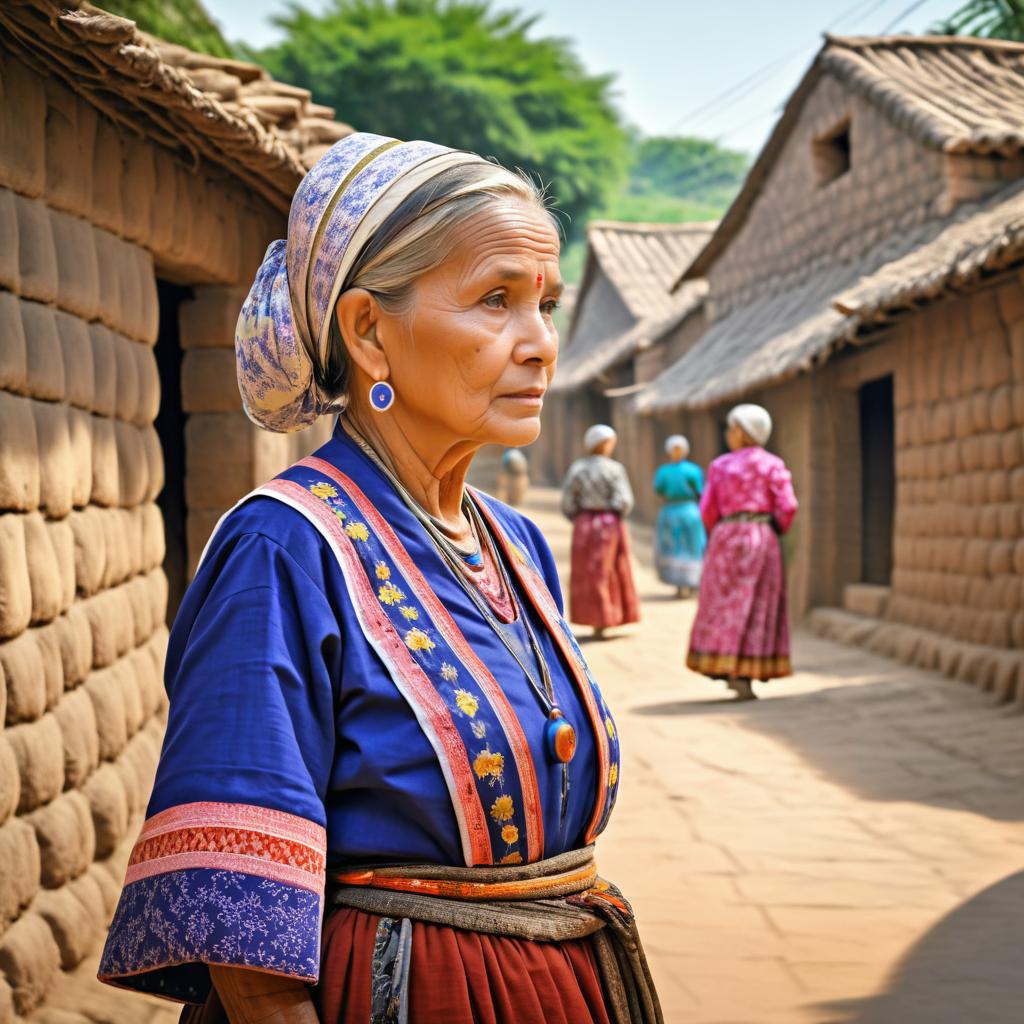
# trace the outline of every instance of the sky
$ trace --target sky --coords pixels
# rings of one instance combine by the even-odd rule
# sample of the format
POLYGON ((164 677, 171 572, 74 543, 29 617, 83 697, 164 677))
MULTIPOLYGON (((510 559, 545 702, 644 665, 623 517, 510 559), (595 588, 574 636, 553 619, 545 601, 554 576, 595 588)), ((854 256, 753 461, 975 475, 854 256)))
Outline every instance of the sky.
MULTIPOLYGON (((784 103, 813 58, 824 30, 846 35, 923 31, 961 6, 963 0, 722 0, 711 2, 692 0, 517 0, 493 0, 496 8, 516 7, 539 16, 535 34, 570 38, 587 69, 596 73, 612 72, 616 77, 616 102, 628 121, 647 135, 686 134, 715 139, 725 146, 754 153, 762 146, 784 103)), ((279 34, 268 18, 287 9, 286 0, 205 0, 205 6, 229 38, 262 47, 275 41, 279 34)), ((326 0, 304 0, 303 6, 315 11, 325 6, 326 0)))

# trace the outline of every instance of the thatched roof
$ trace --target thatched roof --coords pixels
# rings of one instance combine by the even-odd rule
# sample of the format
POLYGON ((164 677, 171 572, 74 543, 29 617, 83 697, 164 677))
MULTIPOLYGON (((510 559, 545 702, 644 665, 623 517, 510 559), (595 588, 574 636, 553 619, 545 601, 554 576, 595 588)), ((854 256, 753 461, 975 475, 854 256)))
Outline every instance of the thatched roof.
POLYGON ((353 130, 334 120, 334 110, 313 103, 308 91, 275 81, 259 66, 198 54, 139 32, 134 23, 75 0, 3 0, 0 4, 0 43, 47 75, 54 75, 116 122, 185 156, 191 163, 207 159, 247 184, 284 212, 300 179, 327 147, 353 130))
MULTIPOLYGON (((638 320, 668 312, 670 306, 669 293, 680 273, 689 266, 714 232, 716 222, 689 222, 664 224, 593 221, 587 227, 588 263, 593 258, 616 288, 630 313, 638 320)), ((581 303, 586 295, 581 291, 581 303)))
POLYGON ((552 386, 554 392, 567 391, 583 384, 637 353, 655 345, 701 306, 707 293, 706 281, 687 282, 672 295, 667 308, 654 316, 641 319, 633 327, 597 346, 569 348, 559 364, 552 386))
POLYGON ((981 201, 963 205, 945 221, 927 223, 905 236, 892 237, 853 265, 837 264, 798 287, 763 298, 737 310, 711 325, 693 348, 636 397, 636 409, 645 414, 680 408, 701 408, 736 399, 753 390, 777 384, 828 359, 839 348, 863 340, 865 332, 948 291, 975 286, 988 275, 1024 261, 1024 183, 1016 183, 981 201))
POLYGON ((927 146, 944 152, 1012 155, 1024 150, 1024 43, 966 37, 910 36, 849 38, 826 36, 826 41, 790 99, 738 195, 707 246, 681 277, 702 278, 744 223, 798 120, 805 102, 823 75, 831 74, 885 113, 904 132, 927 146))
POLYGON ((680 273, 690 264, 716 229, 716 222, 690 222, 663 224, 595 221, 588 224, 586 264, 568 338, 552 389, 563 392, 587 381, 657 341, 700 305, 707 290, 704 282, 692 282, 672 295, 672 288, 680 273), (584 337, 580 327, 589 289, 599 272, 604 274, 635 321, 627 330, 609 335, 584 337))

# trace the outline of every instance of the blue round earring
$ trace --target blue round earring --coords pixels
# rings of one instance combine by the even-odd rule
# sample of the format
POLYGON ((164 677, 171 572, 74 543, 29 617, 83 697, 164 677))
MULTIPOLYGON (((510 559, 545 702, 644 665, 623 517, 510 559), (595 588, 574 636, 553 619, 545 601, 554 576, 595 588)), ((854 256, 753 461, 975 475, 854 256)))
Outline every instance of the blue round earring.
POLYGON ((369 397, 372 408, 378 412, 385 412, 393 405, 395 398, 395 393, 393 388, 387 381, 378 381, 372 385, 369 393, 369 397))

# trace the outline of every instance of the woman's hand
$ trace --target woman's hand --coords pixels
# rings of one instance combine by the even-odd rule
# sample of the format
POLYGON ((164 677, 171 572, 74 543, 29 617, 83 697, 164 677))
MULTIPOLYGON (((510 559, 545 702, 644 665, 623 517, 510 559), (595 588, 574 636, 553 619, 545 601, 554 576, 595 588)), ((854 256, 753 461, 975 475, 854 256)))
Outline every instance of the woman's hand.
POLYGON ((230 1024, 320 1024, 311 995, 309 986, 299 980, 238 967, 210 965, 210 975, 230 1024))

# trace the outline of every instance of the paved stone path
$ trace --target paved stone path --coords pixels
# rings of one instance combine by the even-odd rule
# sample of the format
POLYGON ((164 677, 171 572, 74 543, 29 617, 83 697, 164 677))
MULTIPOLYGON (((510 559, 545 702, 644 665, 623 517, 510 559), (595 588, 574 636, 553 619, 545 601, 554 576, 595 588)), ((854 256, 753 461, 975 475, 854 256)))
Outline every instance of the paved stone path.
MULTIPOLYGON (((644 566, 651 562, 640 531, 635 532, 644 621, 614 639, 584 647, 614 709, 624 744, 623 786, 612 825, 599 844, 600 870, 621 885, 636 907, 669 1024, 1021 1024, 1024 1014, 1024 717, 969 686, 799 633, 795 642, 796 677, 764 687, 761 701, 734 705, 721 686, 685 671, 681 662, 695 603, 675 601, 644 566)), ((178 1015, 167 1004, 118 993, 93 982, 94 961, 64 979, 37 1024, 170 1024, 178 1015)), ((536 490, 526 509, 543 527, 565 569, 569 527, 558 515, 554 492, 536 490)))
MULTIPOLYGON (((796 676, 761 688, 763 700, 735 705, 723 686, 685 670, 682 660, 696 602, 676 600, 648 569, 649 549, 635 530, 643 621, 611 640, 583 646, 616 716, 624 748, 623 782, 615 817, 598 847, 600 869, 633 899, 669 1024, 1020 1024, 1024 1012, 1024 716, 964 684, 798 632, 795 644, 796 676)), ((545 529, 567 580, 568 524, 559 519, 554 492, 534 491, 526 509, 545 529)))

